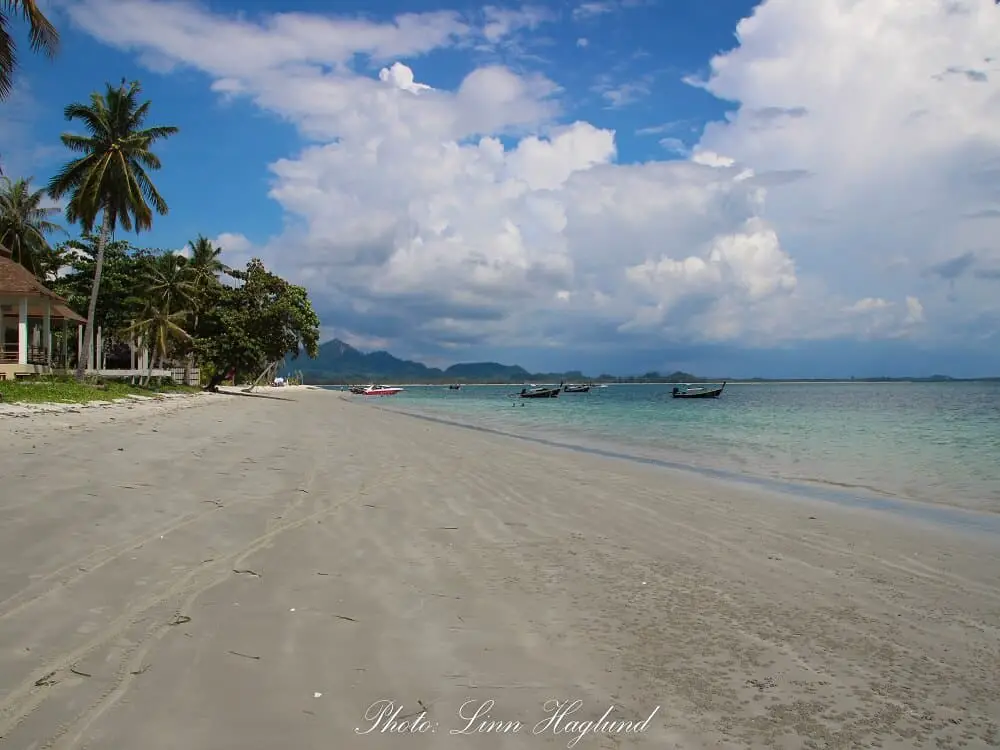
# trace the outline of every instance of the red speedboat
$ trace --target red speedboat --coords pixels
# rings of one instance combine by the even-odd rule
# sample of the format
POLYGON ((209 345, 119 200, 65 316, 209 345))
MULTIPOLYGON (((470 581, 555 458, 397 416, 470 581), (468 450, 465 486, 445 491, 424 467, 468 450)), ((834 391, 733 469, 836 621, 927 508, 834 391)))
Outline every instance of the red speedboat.
POLYGON ((361 390, 361 395, 370 396, 390 396, 395 395, 403 391, 403 388, 399 387, 392 387, 381 385, 370 385, 361 390))

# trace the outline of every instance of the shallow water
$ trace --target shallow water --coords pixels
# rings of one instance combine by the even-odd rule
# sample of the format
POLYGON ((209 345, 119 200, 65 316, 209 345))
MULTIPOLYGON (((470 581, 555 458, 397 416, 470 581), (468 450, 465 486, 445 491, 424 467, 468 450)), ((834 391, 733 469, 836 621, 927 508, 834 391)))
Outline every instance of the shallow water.
POLYGON ((443 387, 410 386, 400 395, 379 401, 380 406, 504 432, 703 469, 714 469, 752 477, 857 489, 879 495, 1000 513, 1000 383, 878 384, 729 384, 719 400, 672 400, 669 385, 613 385, 583 394, 561 394, 558 399, 524 401, 511 398, 517 387, 467 386, 456 392, 443 387))

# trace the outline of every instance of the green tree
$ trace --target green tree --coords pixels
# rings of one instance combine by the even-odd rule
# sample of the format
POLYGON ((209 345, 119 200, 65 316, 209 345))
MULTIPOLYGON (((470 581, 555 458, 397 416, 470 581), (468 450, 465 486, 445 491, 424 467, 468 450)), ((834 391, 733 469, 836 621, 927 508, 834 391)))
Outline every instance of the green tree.
POLYGON ((127 89, 123 81, 119 89, 107 84, 105 93, 94 92, 88 104, 74 103, 65 107, 64 116, 69 121, 80 120, 89 134, 83 136, 69 133, 61 135, 62 142, 70 151, 82 155, 70 161, 50 182, 49 193, 54 199, 69 195, 66 213, 69 222, 80 222, 86 232, 93 232, 98 216, 102 219, 97 241, 94 273, 85 332, 85 350, 78 359, 77 376, 82 379, 88 364, 87 359, 92 346, 97 302, 100 290, 106 245, 117 227, 138 232, 152 228, 153 214, 167 215, 168 207, 147 173, 161 167, 160 159, 150 150, 153 144, 178 132, 177 127, 167 126, 144 127, 151 105, 151 101, 139 102, 140 84, 134 81, 127 89))
POLYGON ((223 248, 215 246, 210 240, 202 235, 199 235, 196 240, 189 243, 191 254, 187 264, 194 272, 196 285, 209 285, 213 282, 218 281, 220 275, 229 270, 220 258, 223 248))
MULTIPOLYGON (((219 277, 230 270, 220 259, 223 248, 214 245, 208 238, 200 234, 196 239, 188 243, 191 251, 188 266, 192 273, 194 288, 192 297, 190 330, 198 330, 202 311, 211 297, 210 292, 220 284, 219 277)), ((185 383, 189 382, 194 363, 194 349, 189 347, 185 363, 185 383)))
POLYGON ((29 28, 29 46, 34 51, 41 51, 51 58, 58 52, 59 40, 59 33, 42 12, 36 0, 3 0, 0 4, 0 100, 8 98, 13 89, 13 77, 17 64, 16 45, 10 29, 11 13, 19 13, 29 28))
POLYGON ((237 283, 233 286, 219 284, 210 290, 199 326, 195 333, 194 346, 200 361, 213 372, 207 388, 216 388, 230 369, 250 373, 260 372, 271 363, 290 357, 294 360, 302 351, 311 358, 317 357, 319 344, 319 320, 312 307, 305 289, 290 283, 267 271, 260 260, 252 259, 244 270, 233 270, 228 273, 237 283))
MULTIPOLYGON (((128 241, 117 240, 106 244, 104 251, 102 281, 94 312, 94 326, 103 330, 107 343, 127 329, 142 310, 147 295, 146 288, 157 258, 151 251, 132 247, 128 241)), ((52 282, 51 288, 66 299, 72 308, 78 311, 87 310, 91 297, 99 238, 92 234, 86 234, 79 238, 62 243, 55 250, 65 258, 64 274, 52 282)))
POLYGON ((197 291, 194 273, 187 260, 178 254, 167 252, 155 257, 147 272, 144 288, 144 296, 158 307, 172 311, 189 311, 194 302, 197 291))
POLYGON ((187 310, 170 311, 169 307, 161 300, 150 299, 146 303, 141 312, 125 332, 132 336, 140 336, 150 348, 149 371, 144 381, 148 384, 153 369, 162 364, 169 356, 172 344, 177 341, 182 342, 192 339, 190 335, 184 330, 183 325, 187 318, 187 310))
POLYGON ((0 246, 8 251, 14 260, 24 266, 39 278, 44 279, 44 262, 51 249, 46 235, 63 229, 52 221, 50 217, 59 212, 57 208, 41 206, 45 191, 31 189, 31 178, 12 180, 6 177, 0 177, 0 246))

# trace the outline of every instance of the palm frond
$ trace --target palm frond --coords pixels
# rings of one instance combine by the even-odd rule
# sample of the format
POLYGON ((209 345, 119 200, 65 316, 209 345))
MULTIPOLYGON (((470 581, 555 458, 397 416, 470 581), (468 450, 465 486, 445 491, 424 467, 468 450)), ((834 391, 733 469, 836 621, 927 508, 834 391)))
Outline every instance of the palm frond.
POLYGON ((48 57, 53 57, 59 49, 59 34, 51 22, 47 19, 38 6, 35 0, 7 0, 6 4, 9 6, 20 7, 24 21, 29 24, 29 43, 33 51, 43 51, 48 57))

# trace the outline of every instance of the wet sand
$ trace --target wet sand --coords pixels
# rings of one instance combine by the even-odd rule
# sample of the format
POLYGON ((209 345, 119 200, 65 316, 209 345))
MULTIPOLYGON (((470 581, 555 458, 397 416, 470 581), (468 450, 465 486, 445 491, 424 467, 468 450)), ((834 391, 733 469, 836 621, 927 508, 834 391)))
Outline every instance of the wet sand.
POLYGON ((0 421, 0 748, 267 750, 278 748, 564 748, 582 733, 577 748, 979 748, 1000 747, 1000 546, 996 538, 738 486, 675 471, 551 448, 394 414, 336 393, 274 388, 264 398, 226 395, 0 421), (377 701, 393 702, 403 732, 364 716, 377 701), (611 723, 603 734, 573 721, 598 719, 613 705, 608 721, 648 721, 639 733, 611 723), (582 701, 578 710, 555 723, 550 701, 582 701))

